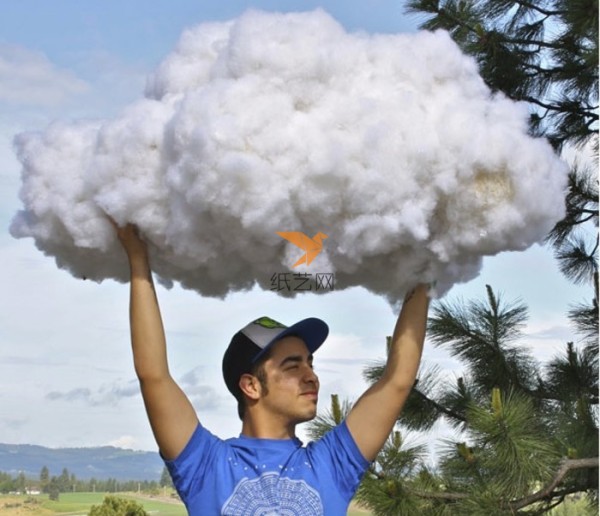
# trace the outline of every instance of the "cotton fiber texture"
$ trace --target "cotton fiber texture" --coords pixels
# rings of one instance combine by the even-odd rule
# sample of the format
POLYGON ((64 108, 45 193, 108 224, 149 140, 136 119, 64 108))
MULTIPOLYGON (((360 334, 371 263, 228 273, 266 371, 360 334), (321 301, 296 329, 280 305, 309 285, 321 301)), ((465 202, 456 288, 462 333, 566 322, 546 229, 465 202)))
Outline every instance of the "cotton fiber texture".
POLYGON ((106 213, 120 224, 135 223, 149 244, 153 270, 166 285, 175 281, 208 297, 259 286, 272 291, 272 278, 278 273, 334 274, 336 290, 360 285, 396 303, 417 281, 437 281, 438 294, 479 274, 482 257, 508 250, 522 250, 541 240, 563 215, 567 168, 545 141, 527 135, 528 108, 489 91, 481 79, 474 61, 462 53, 445 31, 390 35, 348 33, 322 9, 313 12, 284 14, 250 11, 230 22, 202 24, 183 33, 177 47, 148 78, 145 95, 112 120, 56 122, 42 131, 16 135, 15 149, 22 164, 22 210, 15 215, 10 229, 13 237, 32 237, 37 247, 77 278, 128 280, 127 263, 106 213), (323 233, 322 250, 310 264, 292 267, 305 252, 277 234, 296 230, 310 237, 323 233))

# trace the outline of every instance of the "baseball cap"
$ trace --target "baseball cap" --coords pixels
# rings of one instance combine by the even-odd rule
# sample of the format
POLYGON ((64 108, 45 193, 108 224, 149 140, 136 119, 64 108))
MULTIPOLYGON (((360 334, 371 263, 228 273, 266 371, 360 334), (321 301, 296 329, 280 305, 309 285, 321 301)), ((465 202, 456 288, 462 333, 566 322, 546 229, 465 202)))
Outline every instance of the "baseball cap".
POLYGON ((222 366, 223 376, 228 389, 235 397, 239 391, 239 376, 250 372, 258 359, 265 354, 270 347, 277 341, 289 335, 295 335, 302 339, 311 353, 315 352, 325 340, 329 331, 328 325, 323 321, 317 318, 306 318, 289 327, 282 324, 268 317, 262 317, 251 322, 236 333, 233 337, 224 355, 222 366))

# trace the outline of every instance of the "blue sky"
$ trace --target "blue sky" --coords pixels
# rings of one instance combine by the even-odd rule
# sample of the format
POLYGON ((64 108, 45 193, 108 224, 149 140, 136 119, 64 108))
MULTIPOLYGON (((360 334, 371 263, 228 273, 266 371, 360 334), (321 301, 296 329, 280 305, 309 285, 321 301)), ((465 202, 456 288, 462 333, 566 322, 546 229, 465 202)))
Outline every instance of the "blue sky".
MULTIPOLYGON (((0 163, 0 247, 2 254, 0 313, 0 442, 64 446, 117 445, 139 449, 155 449, 137 388, 130 356, 127 311, 128 287, 109 281, 99 284, 77 280, 57 268, 53 260, 37 251, 31 240, 15 240, 7 233, 11 218, 21 206, 18 197, 20 167, 10 144, 16 132, 42 129, 54 119, 110 118, 142 94, 146 75, 173 49, 183 29, 204 21, 232 19, 248 8, 291 11, 323 7, 350 31, 397 32, 416 30, 416 20, 405 16, 399 1, 308 1, 204 2, 194 1, 144 2, 137 0, 83 2, 72 0, 41 1, 5 2, 0 20, 0 163)), ((234 403, 220 379, 220 357, 232 334, 254 316, 253 309, 289 324, 302 317, 319 316, 331 325, 331 338, 315 360, 322 383, 321 409, 332 392, 355 399, 366 386, 360 377, 362 365, 384 355, 384 338, 392 332, 396 314, 385 301, 359 288, 320 296, 305 295, 292 300, 257 291, 229 295, 225 300, 203 298, 191 291, 158 288, 168 335, 171 370, 195 403, 203 423, 224 438, 240 432, 234 403)), ((586 298, 589 293, 568 283, 559 274, 550 252, 536 245, 526 252, 505 254, 486 259, 479 278, 454 288, 447 297, 482 298, 489 283, 508 300, 520 298, 530 306, 530 321, 524 341, 542 360, 556 354, 566 341, 575 339, 564 315, 570 305, 586 298)), ((424 360, 454 374, 460 366, 443 352, 427 346, 424 360)))

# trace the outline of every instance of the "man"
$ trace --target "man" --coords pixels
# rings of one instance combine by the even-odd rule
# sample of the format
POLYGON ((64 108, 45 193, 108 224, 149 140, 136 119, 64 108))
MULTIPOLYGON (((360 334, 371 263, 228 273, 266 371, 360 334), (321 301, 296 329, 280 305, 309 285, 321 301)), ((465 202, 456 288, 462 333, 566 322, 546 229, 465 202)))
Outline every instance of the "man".
POLYGON ((242 428, 241 437, 224 441, 211 434, 202 426, 189 400, 170 375, 167 360, 165 336, 145 245, 132 225, 116 229, 128 258, 131 272, 130 319, 134 363, 148 417, 161 454, 169 468, 175 484, 191 516, 236 515, 343 516, 362 476, 387 439, 412 388, 420 362, 425 333, 428 302, 427 287, 419 284, 406 298, 394 330, 386 367, 382 377, 361 396, 343 422, 320 440, 303 447, 295 434, 296 424, 313 419, 316 414, 319 380, 312 368, 313 354, 324 341, 328 332, 327 325, 318 319, 306 319, 288 328, 266 317, 254 321, 235 334, 223 358, 223 374, 228 388, 237 399, 242 428))

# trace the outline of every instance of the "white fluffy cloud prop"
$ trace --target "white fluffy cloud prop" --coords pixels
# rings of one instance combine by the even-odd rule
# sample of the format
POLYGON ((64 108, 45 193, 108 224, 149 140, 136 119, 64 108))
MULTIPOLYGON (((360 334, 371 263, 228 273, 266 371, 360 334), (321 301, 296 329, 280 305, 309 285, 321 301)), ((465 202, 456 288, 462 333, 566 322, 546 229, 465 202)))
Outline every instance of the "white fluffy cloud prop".
POLYGON ((282 272, 335 273, 337 290, 359 284, 396 302, 415 282, 437 280, 439 292, 478 275, 482 257, 506 250, 521 250, 540 240, 562 215, 567 169, 545 141, 527 136, 527 108, 487 90, 472 59, 462 54, 445 32, 390 35, 350 34, 321 10, 307 13, 279 14, 250 11, 232 22, 204 24, 186 31, 175 49, 149 77, 145 97, 127 108, 118 119, 53 124, 41 132, 22 133, 15 138, 16 152, 23 165, 21 197, 25 208, 15 215, 10 230, 15 237, 33 237, 38 248, 78 278, 127 280, 127 264, 105 212, 119 223, 134 222, 150 244, 153 269, 164 282, 176 281, 207 296, 219 296, 257 284, 269 291, 272 275, 282 272), (310 236, 320 232, 327 235, 321 254, 310 265, 291 269, 303 252, 277 235, 277 231, 301 231, 310 236))

